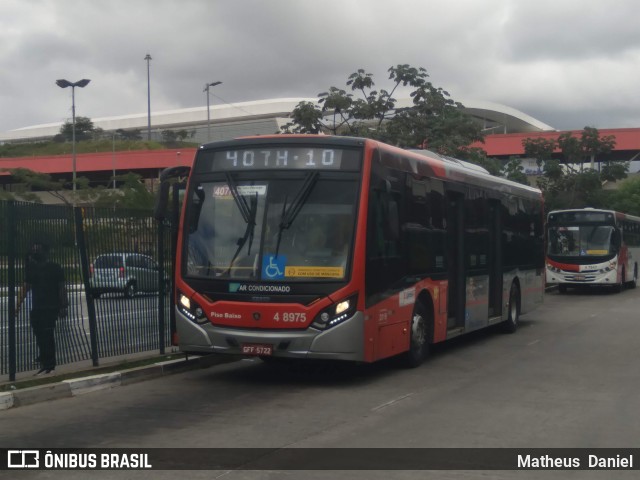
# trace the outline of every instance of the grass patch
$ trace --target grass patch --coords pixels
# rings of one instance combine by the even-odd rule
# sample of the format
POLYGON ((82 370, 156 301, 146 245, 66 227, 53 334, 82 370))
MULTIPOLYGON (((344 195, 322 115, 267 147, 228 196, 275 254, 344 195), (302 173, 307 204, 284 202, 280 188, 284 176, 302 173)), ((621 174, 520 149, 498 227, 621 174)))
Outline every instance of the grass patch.
POLYGON ((106 366, 93 367, 86 370, 51 375, 44 377, 38 377, 20 380, 15 382, 8 382, 0 385, 0 392, 9 392, 32 387, 60 382, 66 380, 121 371, 151 365, 158 363, 172 360, 185 359, 184 353, 173 353, 144 359, 127 361, 127 359, 118 363, 106 366))

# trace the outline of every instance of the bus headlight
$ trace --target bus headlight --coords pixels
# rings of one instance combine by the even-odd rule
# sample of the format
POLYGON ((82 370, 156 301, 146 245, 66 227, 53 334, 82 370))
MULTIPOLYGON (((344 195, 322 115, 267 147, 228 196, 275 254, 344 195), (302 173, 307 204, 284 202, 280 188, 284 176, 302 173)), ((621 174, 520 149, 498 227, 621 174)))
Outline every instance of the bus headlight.
POLYGON ((547 269, 552 272, 555 273, 562 273, 562 270, 556 267, 551 265, 552 264, 547 264, 547 269))
POLYGON ((321 311, 316 317, 311 325, 313 327, 320 330, 325 330, 341 323, 353 315, 355 312, 357 304, 357 295, 354 295, 344 300, 330 306, 321 311))
POLYGON ((178 291, 178 308, 181 313, 192 321, 199 324, 205 324, 208 320, 203 309, 195 302, 190 299, 185 295, 178 291))
POLYGON ((609 263, 609 265, 599 271, 599 273, 607 273, 616 269, 617 265, 617 261, 613 261, 609 263))

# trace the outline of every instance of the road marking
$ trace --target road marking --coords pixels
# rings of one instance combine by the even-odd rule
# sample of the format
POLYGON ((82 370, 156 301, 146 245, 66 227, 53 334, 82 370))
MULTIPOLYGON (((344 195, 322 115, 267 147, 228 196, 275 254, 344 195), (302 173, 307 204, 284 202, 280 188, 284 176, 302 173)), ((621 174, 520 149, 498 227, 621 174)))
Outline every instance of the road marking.
POLYGON ((531 346, 536 344, 540 342, 540 340, 535 340, 527 344, 527 346, 531 346))
POLYGON ((402 396, 382 404, 371 409, 371 411, 377 411, 385 408, 403 400, 413 395, 413 393, 409 393, 407 394, 402 396))

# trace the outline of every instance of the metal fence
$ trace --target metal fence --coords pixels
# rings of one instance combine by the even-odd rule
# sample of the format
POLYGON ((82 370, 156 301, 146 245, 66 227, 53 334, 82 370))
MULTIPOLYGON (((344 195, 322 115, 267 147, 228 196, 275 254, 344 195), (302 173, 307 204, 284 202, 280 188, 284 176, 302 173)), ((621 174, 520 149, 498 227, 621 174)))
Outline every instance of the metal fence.
POLYGON ((0 203, 0 373, 14 380, 16 373, 37 369, 35 359, 38 355, 35 340, 29 321, 29 296, 19 309, 15 299, 24 280, 25 257, 34 241, 47 243, 50 248, 50 259, 61 265, 64 271, 69 305, 67 317, 58 320, 55 332, 57 361, 59 365, 90 359, 96 367, 100 358, 157 350, 162 354, 170 343, 170 321, 169 282, 172 263, 170 229, 153 219, 151 211, 45 205, 9 201, 0 203), (137 290, 117 291, 101 294, 94 288, 93 265, 99 256, 113 253, 126 254, 141 254, 152 263, 152 288, 143 288, 139 284, 137 290))

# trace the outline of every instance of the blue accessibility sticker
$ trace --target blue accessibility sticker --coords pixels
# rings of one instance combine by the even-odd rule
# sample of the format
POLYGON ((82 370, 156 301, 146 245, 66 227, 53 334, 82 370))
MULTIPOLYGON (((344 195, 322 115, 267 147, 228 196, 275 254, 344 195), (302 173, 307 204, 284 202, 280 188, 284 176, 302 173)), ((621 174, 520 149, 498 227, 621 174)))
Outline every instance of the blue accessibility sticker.
POLYGON ((282 255, 266 255, 263 257, 262 274, 263 279, 275 280, 284 278, 285 274, 286 256, 282 255))

